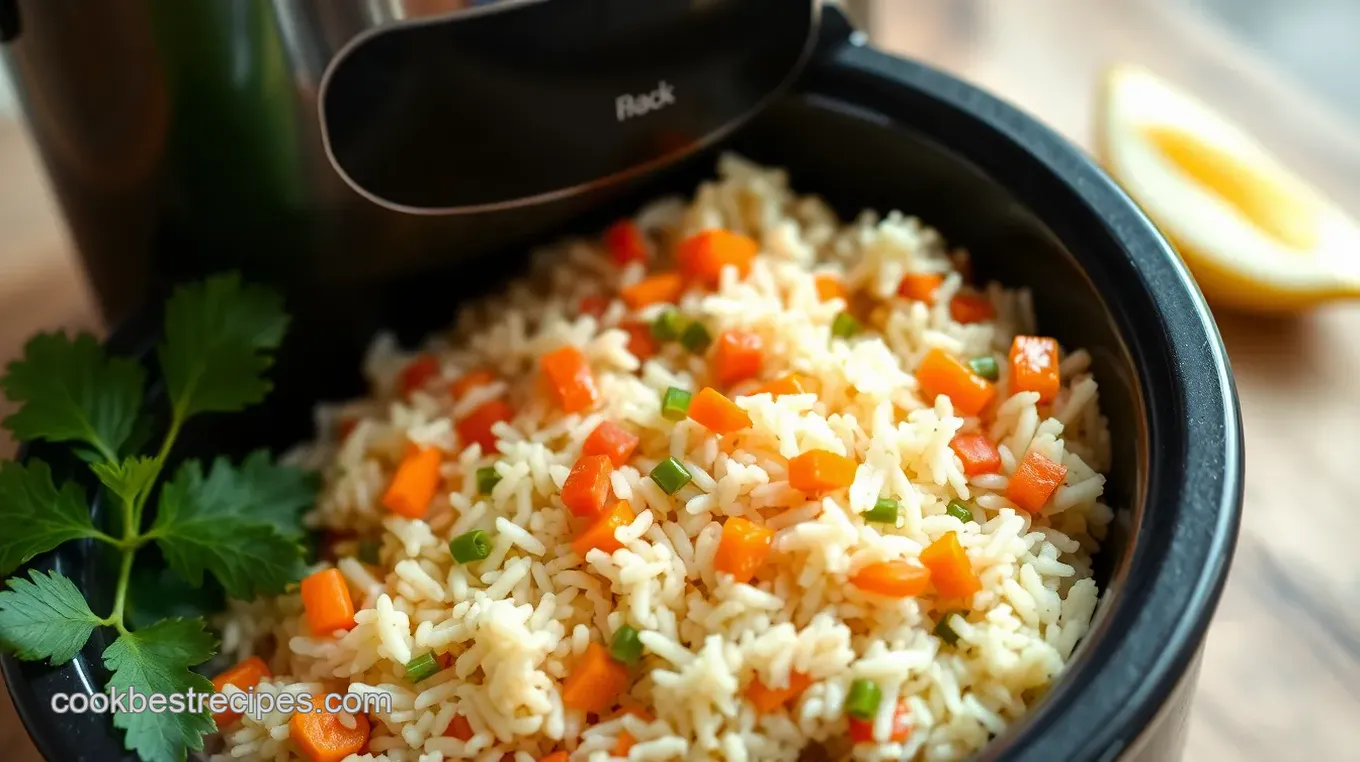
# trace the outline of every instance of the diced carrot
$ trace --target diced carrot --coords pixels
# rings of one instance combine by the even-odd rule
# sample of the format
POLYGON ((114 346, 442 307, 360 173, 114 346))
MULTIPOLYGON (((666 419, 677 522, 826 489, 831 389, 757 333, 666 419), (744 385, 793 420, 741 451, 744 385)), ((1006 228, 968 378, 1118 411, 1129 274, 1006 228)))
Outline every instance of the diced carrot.
POLYGON ((577 347, 567 345, 540 357, 540 368, 558 405, 567 413, 583 412, 594 406, 598 400, 598 392, 592 371, 583 353, 577 347))
POLYGON ((484 368, 477 368, 464 373, 450 385, 450 393, 455 401, 460 400, 474 389, 489 385, 497 381, 497 375, 492 370, 484 368))
POLYGON ((623 219, 610 226, 603 235, 604 241, 610 252, 612 260, 616 265, 623 266, 633 262, 646 262, 648 258, 648 247, 646 239, 639 227, 631 219, 623 219))
POLYGON ((689 418, 699 423, 720 436, 752 427, 752 421, 749 415, 731 400, 710 387, 704 387, 691 401, 688 410, 689 418))
POLYGON ((748 396, 752 396, 763 393, 767 393, 776 398, 783 395, 793 395, 807 393, 807 384, 804 378, 794 373, 789 373, 766 383, 750 392, 748 396))
POLYGON ((944 283, 944 276, 933 273, 907 273, 899 284, 898 291, 899 296, 912 300, 928 303, 933 303, 936 290, 944 283))
POLYGON ((924 567, 913 564, 903 560, 891 560, 868 565, 855 573, 850 579, 851 584, 866 592, 890 597, 903 598, 921 595, 928 588, 931 577, 930 571, 924 567))
POLYGON ((1032 513, 1041 509, 1065 479, 1068 468, 1055 462, 1036 450, 1030 449, 1009 479, 1005 494, 1008 499, 1022 509, 1032 513))
POLYGON ((994 385, 974 372, 967 366, 942 349, 934 348, 925 355, 916 372, 917 379, 927 401, 932 403, 938 395, 945 395, 949 397, 956 411, 966 416, 977 416, 992 400, 997 392, 994 385))
POLYGON ((620 297, 630 309, 637 310, 655 303, 675 303, 684 291, 684 279, 679 273, 659 273, 645 278, 637 283, 620 290, 620 297))
MULTIPOLYGON (((912 729, 910 722, 911 711, 909 703, 904 699, 900 699, 895 710, 892 726, 888 741, 895 743, 904 743, 909 739, 912 729)), ((852 741, 857 744, 862 743, 875 743, 874 728, 875 723, 873 719, 864 720, 851 716, 849 723, 849 734, 852 741)))
POLYGON ((398 390, 403 395, 408 395, 412 392, 426 386, 440 371, 438 361, 432 355, 420 355, 405 366, 401 372, 398 381, 398 390))
POLYGON ((441 671, 442 670, 447 669, 453 666, 455 659, 451 653, 446 652, 444 653, 437 654, 436 659, 441 671))
POLYGON ((653 357, 658 353, 659 347, 655 338, 651 335, 650 328, 645 324, 634 322, 630 322, 620 326, 629 336, 627 347, 628 351, 640 361, 644 361, 653 357))
MULTIPOLYGON (((369 741, 370 733, 370 722, 365 714, 353 714, 354 728, 347 727, 335 713, 296 711, 289 720, 289 739, 304 758, 311 762, 340 762, 349 756, 360 752, 369 741)), ((313 696, 313 707, 324 707, 321 696, 313 696)))
POLYGON ((951 441, 950 446, 962 463, 964 474, 970 476, 998 472, 1001 466, 1001 459, 997 447, 984 435, 980 433, 958 434, 951 441))
POLYGON ((609 303, 609 299, 603 295, 593 294, 582 297, 578 305, 578 312, 583 315, 589 315, 595 317, 602 315, 607 308, 609 303))
POLYGON ((627 686, 629 675, 627 667, 612 658, 607 648, 596 642, 591 642, 572 668, 562 687, 562 701, 565 706, 589 713, 600 713, 612 703, 627 686))
POLYGON ((1052 338, 1021 335, 1014 338, 1009 355, 1011 393, 1023 391, 1038 392, 1041 403, 1055 399, 1060 386, 1059 349, 1057 341, 1052 338))
POLYGON ((682 240, 677 249, 676 256, 682 274, 688 279, 699 281, 711 288, 717 286, 723 269, 730 265, 735 267, 741 277, 745 277, 759 249, 758 242, 747 236, 723 229, 707 229, 682 240))
POLYGON ((848 486, 854 482, 857 465, 854 460, 826 450, 810 450, 791 459, 788 465, 788 476, 790 484, 796 490, 812 493, 832 490, 848 486))
POLYGON ((602 513, 609 495, 611 484, 610 479, 613 469, 612 461, 606 455, 583 455, 572 468, 565 481, 561 490, 561 499, 568 509, 577 517, 593 519, 602 513))
MULTIPOLYGON (((617 737, 616 743, 611 755, 612 757, 626 758, 636 741, 627 730, 621 730, 617 737)), ((632 715, 648 723, 654 721, 654 717, 642 707, 636 706, 629 706, 615 713, 614 718, 627 714, 632 715)))
POLYGON ((474 735, 474 731, 466 717, 460 714, 454 716, 442 735, 446 737, 454 738, 465 742, 471 739, 474 735))
POLYGON ((972 568, 971 563, 955 532, 950 531, 943 535, 920 553, 919 560, 930 572, 930 578, 940 595, 949 598, 968 598, 982 589, 981 582, 972 568))
POLYGON ((600 455, 607 456, 615 467, 620 467, 627 463, 640 442, 640 438, 611 421, 604 421, 597 426, 586 439, 582 447, 582 454, 587 455, 600 455))
POLYGON ((783 688, 768 688, 757 678, 752 680, 747 689, 746 696, 761 714, 772 712, 803 693, 813 682, 810 677, 803 673, 797 672, 790 672, 788 686, 783 688))
POLYGON ((731 574, 737 583, 748 583, 764 561, 771 548, 775 534, 774 530, 754 523, 742 517, 730 517, 724 522, 720 542, 714 557, 714 569, 721 573, 731 574))
POLYGON ((538 762, 569 762, 570 758, 569 754, 565 751, 556 751, 538 760, 538 762))
POLYGON ((991 301, 984 296, 971 294, 958 294, 950 301, 950 314, 955 321, 965 324, 987 321, 997 317, 991 301))
MULTIPOLYGON (((228 684, 242 691, 248 691, 256 687, 263 678, 272 676, 272 672, 264 661, 257 656, 250 656, 217 675, 212 680, 216 693, 223 693, 228 684)), ((238 720, 242 715, 229 709, 223 712, 213 714, 213 718, 219 731, 238 720)))
POLYGON ((753 331, 738 329, 730 329, 721 333, 717 340, 712 360, 712 373, 720 385, 730 385, 757 376, 764 361, 764 341, 760 334, 753 331))
POLYGON ((573 541, 572 546, 575 553, 584 559, 590 550, 599 548, 607 553, 612 553, 622 547, 622 543, 617 540, 615 533, 618 528, 630 524, 636 517, 628 501, 619 500, 573 541))
POLYGON ((497 438, 492 429, 495 423, 510 421, 514 416, 514 411, 505 400, 496 399, 484 403, 473 410, 456 424, 456 430, 463 445, 468 446, 474 443, 481 445, 483 454, 492 454, 498 452, 496 443, 497 438))
POLYGON ((328 636, 339 630, 350 630, 354 625, 355 608, 346 581, 338 568, 328 568, 314 573, 303 579, 300 585, 300 594, 307 620, 313 636, 328 636))
POLYGON ((838 275, 830 273, 819 273, 814 276, 815 287, 820 300, 824 302, 837 298, 848 299, 848 294, 844 284, 838 275))
POLYGON ((441 452, 434 448, 416 448, 404 457, 382 497, 382 503, 389 511, 408 518, 420 518, 424 516, 437 490, 440 480, 441 452))

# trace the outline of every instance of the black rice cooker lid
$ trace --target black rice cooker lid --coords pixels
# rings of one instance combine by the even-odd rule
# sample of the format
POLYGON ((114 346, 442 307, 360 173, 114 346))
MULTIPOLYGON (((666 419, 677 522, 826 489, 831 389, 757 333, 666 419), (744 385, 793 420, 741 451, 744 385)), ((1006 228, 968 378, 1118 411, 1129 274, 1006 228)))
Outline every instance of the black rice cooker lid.
POLYGON ((808 57, 817 34, 818 3, 807 0, 522 0, 481 5, 448 16, 377 28, 353 40, 332 61, 321 84, 319 109, 326 150, 336 169, 354 189, 379 205, 411 213, 454 213, 513 207, 553 199, 644 171, 692 152, 726 135, 792 83, 808 57))

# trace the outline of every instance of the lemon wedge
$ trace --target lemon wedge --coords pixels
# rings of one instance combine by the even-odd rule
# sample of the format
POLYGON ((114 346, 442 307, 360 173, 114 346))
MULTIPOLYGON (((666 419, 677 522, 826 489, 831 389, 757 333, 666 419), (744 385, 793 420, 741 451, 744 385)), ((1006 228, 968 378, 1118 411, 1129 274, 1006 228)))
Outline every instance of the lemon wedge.
POLYGON ((1096 152, 1098 159, 1179 251, 1208 300, 1221 305, 1258 312, 1291 312, 1339 299, 1360 297, 1360 227, 1337 207, 1280 164, 1251 136, 1188 95, 1141 69, 1121 65, 1106 73, 1097 119, 1096 152))

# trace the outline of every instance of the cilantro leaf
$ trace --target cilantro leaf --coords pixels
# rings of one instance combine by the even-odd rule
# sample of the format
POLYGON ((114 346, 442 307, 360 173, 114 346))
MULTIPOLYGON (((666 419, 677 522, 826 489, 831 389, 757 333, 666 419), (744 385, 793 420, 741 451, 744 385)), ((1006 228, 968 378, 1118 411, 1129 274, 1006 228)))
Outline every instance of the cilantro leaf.
POLYGON ((30 581, 18 576, 7 581, 9 590, 0 591, 0 642, 20 658, 29 661, 47 659, 54 666, 68 662, 84 646, 94 628, 102 621, 92 613, 82 594, 69 579, 54 571, 46 575, 36 570, 31 572, 30 581))
POLYGON ((225 459, 219 459, 208 479, 204 480, 201 463, 194 461, 186 462, 161 492, 156 520, 149 533, 156 540, 170 567, 192 584, 200 584, 205 570, 212 573, 233 598, 252 599, 257 592, 278 593, 301 576, 303 550, 297 538, 282 534, 273 523, 258 516, 250 486, 238 481, 241 477, 225 459))
POLYGON ((23 357, 9 364, 0 386, 10 400, 21 403, 20 409, 2 422, 19 440, 77 441, 85 443, 97 450, 105 459, 114 460, 132 432, 143 400, 144 370, 135 360, 107 357, 97 340, 87 333, 72 338, 62 332, 37 334, 25 345, 23 357))
MULTIPOLYGON (((107 687, 120 692, 134 689, 145 695, 214 691, 211 681, 189 669, 213 657, 217 644, 216 639, 207 632, 202 619, 167 619, 145 628, 121 635, 103 652, 104 665, 113 672, 107 687)), ((206 711, 197 713, 137 712, 114 712, 113 725, 126 731, 125 745, 147 762, 183 762, 189 750, 202 750, 203 735, 215 731, 215 724, 206 711)))
POLYGON ((103 536, 93 527, 84 491, 74 482, 64 482, 59 491, 54 485, 50 468, 41 461, 34 460, 27 464, 10 461, 0 463, 0 538, 0 576, 6 576, 34 556, 52 549, 69 540, 85 537, 103 536))
POLYGON ((243 284, 238 274, 227 274, 177 288, 166 306, 165 338, 157 351, 173 407, 180 421, 200 412, 232 412, 261 401, 272 387, 264 374, 273 362, 267 351, 280 346, 288 321, 280 296, 269 289, 243 284))
POLYGON ((299 538, 303 533, 300 518, 302 511, 314 503, 319 486, 316 474, 300 468, 276 464, 265 449, 252 451, 242 462, 239 471, 234 471, 227 460, 221 457, 215 461, 207 484, 236 492, 238 500, 246 506, 244 513, 261 521, 271 523, 285 536, 299 538))
POLYGON ((118 463, 104 462, 92 463, 91 469, 105 486, 129 504, 134 504, 139 496, 146 490, 150 489, 162 465, 153 457, 129 457, 118 463))

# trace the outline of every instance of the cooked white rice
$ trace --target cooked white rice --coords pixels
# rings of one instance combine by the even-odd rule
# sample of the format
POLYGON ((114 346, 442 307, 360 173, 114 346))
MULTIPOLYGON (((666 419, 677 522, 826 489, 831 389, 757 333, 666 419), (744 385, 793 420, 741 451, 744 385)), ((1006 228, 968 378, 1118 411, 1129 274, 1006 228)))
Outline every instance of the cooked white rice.
MULTIPOLYGON (((1100 501, 1110 446, 1086 352, 1068 350, 1062 359, 1062 389, 1054 403, 1038 406, 1036 393, 1008 393, 1005 355, 1014 334, 1035 332, 1027 293, 987 286, 997 319, 968 326, 952 321, 946 303, 963 282, 941 237, 912 217, 868 212, 846 225, 817 197, 794 195, 784 173, 728 156, 691 202, 669 198, 643 210, 635 219, 664 253, 682 236, 718 225, 753 236, 763 247, 747 279, 728 268, 716 292, 688 291, 678 305, 688 319, 703 317, 713 334, 732 327, 755 329, 768 340, 761 380, 794 371, 813 380, 818 394, 733 396, 755 423, 731 444, 691 420, 674 423, 659 416, 659 394, 671 384, 697 391, 706 363, 674 343, 643 364, 630 353, 621 322, 653 318, 660 304, 633 314, 616 298, 598 319, 576 311, 583 295, 608 294, 645 276, 642 264, 616 268, 598 240, 570 240, 540 251, 533 273, 501 296, 463 310, 455 330, 429 341, 448 382, 471 368, 492 367, 506 380, 453 403, 442 382, 403 400, 393 388, 408 359, 388 338, 376 341, 366 365, 373 396, 318 413, 324 437, 297 456, 325 473, 325 489, 310 520, 318 527, 381 539, 380 566, 358 563, 352 540, 334 546, 359 611, 356 626, 341 637, 310 635, 298 594, 233 607, 224 626, 224 649, 239 657, 261 652, 276 674, 260 690, 389 691, 394 711, 374 716, 369 752, 352 760, 536 759, 567 750, 573 762, 603 762, 625 729, 635 740, 630 760, 794 760, 808 745, 821 745, 832 758, 926 760, 964 759, 1025 712, 1061 672, 1089 625, 1098 597, 1090 566, 1113 512, 1100 501), (572 552, 573 524, 557 493, 589 432, 609 418, 642 436, 632 463, 612 475, 615 497, 630 500, 639 518, 617 534, 625 549, 581 559, 572 552), (936 594, 898 600, 867 595, 847 582, 848 575, 874 561, 909 558, 950 530, 957 533, 983 585, 950 646, 935 635, 936 594), (646 649, 626 698, 653 711, 656 720, 588 718, 563 707, 559 687, 578 656, 626 622, 639 630, 646 649), (965 357, 992 354, 1002 369, 997 400, 979 419, 957 416, 948 398, 921 400, 912 369, 932 346, 965 357), (379 499, 409 442, 445 450, 444 484, 423 521, 387 513, 379 499), (567 343, 580 347, 590 361, 602 400, 589 414, 563 416, 536 386, 536 358, 567 343), (773 550, 751 584, 737 584, 712 569, 722 519, 745 515, 778 530, 773 550), (854 678, 872 678, 883 690, 875 738, 887 739, 899 697, 909 705, 912 731, 906 743, 849 744, 843 702, 854 678), (787 458, 814 447, 851 455, 861 464, 852 487, 810 498, 788 486, 787 458), (1008 476, 1031 447, 1067 467, 1066 482, 1035 516, 1018 509, 1004 497, 1008 476), (481 403, 506 394, 518 416, 500 428, 499 456, 459 446, 453 421, 481 403), (864 332, 847 341, 829 336, 843 300, 819 301, 812 273, 837 272, 853 293, 880 300, 864 332), (1001 473, 967 478, 948 443, 957 432, 980 429, 1001 445, 1001 473), (742 695, 753 679, 782 687, 793 670, 810 676, 813 684, 782 710, 760 716, 742 695), (925 271, 947 275, 934 307, 894 297, 904 273, 925 271), (447 541, 473 528, 493 537, 493 554, 475 565, 454 564, 447 541), (684 461, 696 478, 672 498, 645 474, 669 454, 684 461), (403 662, 428 651, 450 656, 453 666, 416 686, 404 678, 403 662), (859 516, 883 495, 902 501, 900 527, 868 524, 859 516), (475 470, 494 462, 502 478, 489 498, 476 496, 475 470), (475 733, 466 743, 442 734, 454 715, 465 715, 475 733), (962 523, 944 511, 952 498, 971 502, 977 522, 962 523), (342 442, 334 432, 341 417, 359 423, 342 442)), ((212 760, 294 760, 286 714, 278 713, 228 727, 212 760)))

